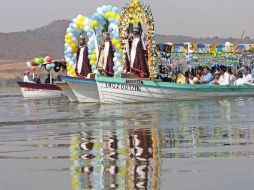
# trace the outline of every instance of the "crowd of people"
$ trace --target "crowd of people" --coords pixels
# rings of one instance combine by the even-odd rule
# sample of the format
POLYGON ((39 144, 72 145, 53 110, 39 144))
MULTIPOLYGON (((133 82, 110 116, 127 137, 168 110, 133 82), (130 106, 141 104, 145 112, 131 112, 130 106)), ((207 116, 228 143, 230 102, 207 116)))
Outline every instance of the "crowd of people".
MULTIPOLYGON (((35 77, 31 77, 30 74, 30 73, 31 72, 27 71, 24 73, 23 82, 34 83, 38 84, 42 84, 40 75, 38 73, 33 76, 35 77)), ((61 79, 60 75, 56 75, 58 76, 56 78, 52 77, 50 80, 50 75, 49 73, 44 81, 44 84, 52 84, 56 81, 59 81, 57 82, 61 81, 61 79)))
POLYGON ((189 70, 184 73, 177 71, 175 73, 170 70, 167 74, 161 70, 159 77, 165 81, 174 82, 181 84, 198 84, 219 85, 254 85, 254 78, 251 72, 250 67, 247 66, 243 66, 239 69, 233 69, 229 67, 223 65, 218 66, 210 68, 211 67, 205 66, 200 66, 194 69, 189 70))

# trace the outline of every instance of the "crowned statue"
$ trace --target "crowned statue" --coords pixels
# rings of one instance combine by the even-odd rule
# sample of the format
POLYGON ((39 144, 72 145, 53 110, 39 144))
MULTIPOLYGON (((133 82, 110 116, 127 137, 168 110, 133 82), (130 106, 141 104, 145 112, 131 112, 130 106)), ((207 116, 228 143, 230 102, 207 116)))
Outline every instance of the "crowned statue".
POLYGON ((114 64, 113 57, 114 59, 114 53, 112 43, 111 41, 109 32, 103 32, 103 34, 104 42, 100 44, 99 55, 98 61, 97 68, 101 73, 107 76, 114 76, 114 72, 113 68, 114 64))
POLYGON ((77 53, 77 57, 76 72, 77 76, 82 77, 87 77, 88 74, 91 73, 91 65, 89 64, 88 53, 88 46, 86 44, 85 37, 82 35, 81 35, 78 49, 77 53))
POLYGON ((133 28, 133 32, 130 31, 130 32, 126 45, 126 52, 127 56, 126 67, 127 71, 133 72, 138 74, 140 77, 145 78, 149 77, 149 73, 146 56, 146 48, 142 35, 142 29, 140 24, 139 27, 137 27, 133 28))

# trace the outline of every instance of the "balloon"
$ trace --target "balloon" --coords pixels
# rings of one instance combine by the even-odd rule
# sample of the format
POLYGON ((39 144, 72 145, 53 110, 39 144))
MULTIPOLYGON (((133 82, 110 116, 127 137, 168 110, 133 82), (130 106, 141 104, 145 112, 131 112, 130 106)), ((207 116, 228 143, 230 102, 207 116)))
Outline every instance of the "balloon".
POLYGON ((27 61, 29 62, 26 63, 27 67, 31 68, 32 66, 31 62, 27 61))
POLYGON ((40 64, 43 64, 44 62, 44 58, 42 57, 40 57, 40 64))
POLYGON ((34 61, 34 60, 29 61, 31 62, 31 66, 35 66, 36 65, 34 61))
POLYGON ((46 56, 44 59, 44 62, 47 63, 51 63, 52 62, 52 58, 50 56, 46 56))
POLYGON ((91 58, 89 59, 93 60, 96 60, 96 54, 92 54, 91 58))
POLYGON ((50 64, 52 69, 53 68, 55 67, 55 64, 54 63, 50 64))
POLYGON ((49 64, 46 65, 46 70, 49 71, 52 69, 51 65, 49 64))
POLYGON ((31 69, 33 71, 37 70, 36 69, 36 66, 32 66, 31 69))

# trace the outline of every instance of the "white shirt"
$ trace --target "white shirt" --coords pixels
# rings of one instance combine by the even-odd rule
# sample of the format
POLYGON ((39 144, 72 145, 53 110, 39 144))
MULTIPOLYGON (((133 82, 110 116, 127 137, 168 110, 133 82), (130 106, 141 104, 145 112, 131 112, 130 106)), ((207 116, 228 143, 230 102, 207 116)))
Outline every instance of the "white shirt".
POLYGON ((198 78, 196 77, 192 78, 194 79, 189 79, 189 84, 194 84, 194 82, 198 81, 198 78))
POLYGON ((34 83, 35 83, 29 76, 25 75, 24 74, 23 82, 34 83))
POLYGON ((229 73, 225 72, 224 74, 220 76, 219 81, 218 81, 220 85, 229 85, 230 83, 230 77, 229 73))
POLYGON ((253 80, 253 78, 251 74, 247 74, 249 75, 243 75, 243 77, 238 79, 236 82, 237 85, 251 84, 253 80))
POLYGON ((243 79, 246 85, 247 84, 252 83, 253 79, 252 75, 250 74, 246 75, 243 75, 243 79))

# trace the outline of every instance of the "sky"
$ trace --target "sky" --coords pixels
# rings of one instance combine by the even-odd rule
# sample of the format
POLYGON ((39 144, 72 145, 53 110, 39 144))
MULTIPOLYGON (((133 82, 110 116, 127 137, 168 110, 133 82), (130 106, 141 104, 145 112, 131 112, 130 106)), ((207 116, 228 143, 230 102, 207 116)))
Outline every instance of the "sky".
MULTIPOLYGON (((155 21, 155 29, 157 34, 174 35, 184 35, 196 37, 211 37, 215 36, 224 37, 235 37, 240 38, 242 34, 243 30, 246 30, 245 35, 254 38, 254 25, 253 23, 254 13, 253 9, 254 5, 254 0, 142 0, 146 3, 151 5, 155 21)), ((37 28, 59 19, 70 19, 74 18, 79 14, 86 16, 90 16, 95 11, 97 7, 104 5, 110 5, 122 8, 125 4, 130 2, 130 0, 0 0, 0 32, 14 32, 37 28)))

